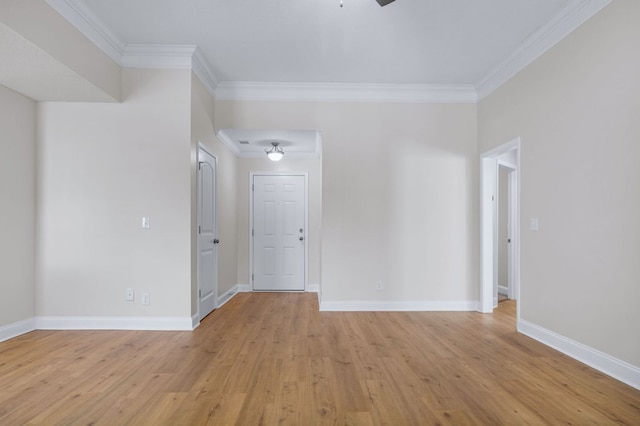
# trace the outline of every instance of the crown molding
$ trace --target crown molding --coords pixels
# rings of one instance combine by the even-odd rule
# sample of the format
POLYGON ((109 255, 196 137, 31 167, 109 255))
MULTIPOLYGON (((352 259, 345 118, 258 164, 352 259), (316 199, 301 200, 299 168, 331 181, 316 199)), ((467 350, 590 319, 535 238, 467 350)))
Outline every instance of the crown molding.
POLYGON ((88 9, 80 2, 76 0, 45 0, 47 3, 81 33, 85 36, 115 62, 122 67, 122 58, 126 47, 125 43, 121 40, 112 32, 88 9))
POLYGON ((231 138, 224 132, 220 130, 216 130, 216 135, 221 142, 237 157, 239 158, 241 157, 241 153, 237 146, 231 138))
POLYGON ((177 69, 192 69, 192 58, 196 50, 197 46, 193 45, 147 45, 131 44, 126 46, 125 50, 122 56, 122 67, 128 68, 177 69))
POLYGON ((48 4, 109 57, 121 67, 126 68, 152 68, 175 69, 191 69, 202 82, 213 97, 217 84, 217 80, 204 57, 195 45, 158 45, 126 44, 112 32, 88 9, 79 0, 45 0, 48 4))
POLYGON ((218 85, 218 82, 209 65, 206 59, 199 48, 196 49, 192 58, 192 69, 194 73, 200 80, 204 85, 208 91, 211 96, 215 98, 215 92, 218 85))
POLYGON ((543 54, 609 4, 612 0, 573 0, 555 16, 552 20, 532 34, 507 58, 495 68, 476 85, 478 100, 483 99, 509 80, 543 54))
POLYGON ((307 101, 340 102, 393 102, 416 103, 476 103, 478 98, 473 85, 433 85, 411 84, 344 84, 322 83, 271 83, 249 82, 219 82, 216 91, 216 100, 307 101))
POLYGON ((191 69, 202 82, 212 96, 219 100, 271 100, 304 101, 438 103, 476 103, 490 94, 611 2, 611 0, 573 0, 548 23, 529 36, 515 51, 475 85, 381 84, 286 83, 234 82, 218 82, 207 61, 196 46, 142 45, 127 45, 112 32, 88 9, 79 0, 44 0, 55 10, 121 67, 138 68, 191 69))
POLYGON ((163 69, 191 69, 203 84, 211 96, 215 96, 217 81, 210 69, 206 60, 196 45, 133 45, 128 44, 122 57, 122 65, 124 68, 163 69))

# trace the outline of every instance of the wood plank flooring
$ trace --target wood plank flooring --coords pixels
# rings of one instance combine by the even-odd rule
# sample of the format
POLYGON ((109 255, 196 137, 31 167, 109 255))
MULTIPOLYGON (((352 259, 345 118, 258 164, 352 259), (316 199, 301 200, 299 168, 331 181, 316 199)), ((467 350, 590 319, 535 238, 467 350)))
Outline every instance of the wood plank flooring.
POLYGON ((502 302, 493 316, 467 312, 443 313, 319 312, 315 294, 240 293, 211 315, 193 332, 61 331, 36 331, 0 344, 0 425, 45 424, 219 425, 326 424, 351 425, 469 425, 572 424, 577 425, 640 424, 640 392, 515 332, 515 302, 502 302))

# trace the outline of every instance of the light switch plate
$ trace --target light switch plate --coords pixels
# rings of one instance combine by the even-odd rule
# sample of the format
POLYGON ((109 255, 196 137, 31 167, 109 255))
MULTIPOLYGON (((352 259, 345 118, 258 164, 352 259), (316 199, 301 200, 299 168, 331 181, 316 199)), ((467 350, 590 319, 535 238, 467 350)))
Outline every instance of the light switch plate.
POLYGON ((538 231, 539 229, 539 222, 538 218, 531 218, 530 223, 530 230, 533 231, 538 231))
POLYGON ((150 229, 150 217, 142 217, 142 228, 145 229, 150 229))

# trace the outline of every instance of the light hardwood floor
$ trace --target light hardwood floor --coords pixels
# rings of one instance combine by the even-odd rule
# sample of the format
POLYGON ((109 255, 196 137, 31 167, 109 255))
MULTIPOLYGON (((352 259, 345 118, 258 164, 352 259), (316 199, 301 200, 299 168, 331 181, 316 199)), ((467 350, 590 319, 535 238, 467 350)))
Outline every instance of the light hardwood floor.
POLYGON ((0 425, 47 424, 253 425, 278 423, 301 425, 330 424, 372 425, 489 424, 493 425, 548 424, 600 425, 609 424, 640 425, 640 392, 515 332, 515 302, 502 302, 494 315, 474 313, 351 313, 319 312, 315 294, 241 293, 210 315, 194 332, 36 331, 0 344, 0 425))

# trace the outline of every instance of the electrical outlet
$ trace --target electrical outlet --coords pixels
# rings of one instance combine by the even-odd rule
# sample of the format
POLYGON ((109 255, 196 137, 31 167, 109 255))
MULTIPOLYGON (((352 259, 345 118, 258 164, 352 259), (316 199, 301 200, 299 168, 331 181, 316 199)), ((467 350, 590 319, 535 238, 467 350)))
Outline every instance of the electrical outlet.
POLYGON ((142 217, 142 229, 150 229, 150 217, 142 217))
POLYGON ((382 290, 383 288, 382 281, 376 281, 376 287, 378 290, 382 290))
POLYGON ((134 301, 135 297, 135 293, 133 288, 127 288, 126 291, 126 301, 134 301))
POLYGON ((142 295, 142 305, 149 305, 150 303, 150 295, 148 292, 144 292, 142 295))

